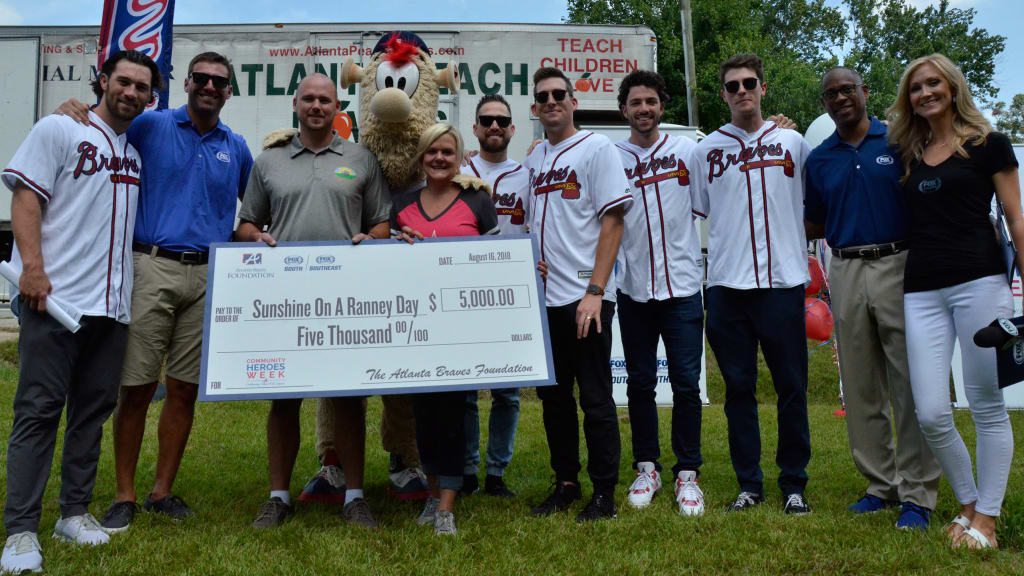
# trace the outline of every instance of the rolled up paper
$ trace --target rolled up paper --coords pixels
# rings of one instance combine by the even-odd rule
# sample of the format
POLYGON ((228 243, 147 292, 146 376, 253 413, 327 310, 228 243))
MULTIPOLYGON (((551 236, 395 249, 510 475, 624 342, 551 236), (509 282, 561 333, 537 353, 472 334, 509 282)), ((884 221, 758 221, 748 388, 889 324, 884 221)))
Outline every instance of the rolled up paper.
MULTIPOLYGON (((64 306, 56 297, 51 295, 47 297, 46 312, 63 326, 73 333, 77 332, 81 325, 69 315, 64 306)), ((4 278, 15 286, 19 286, 20 275, 7 261, 0 261, 0 273, 4 278)))

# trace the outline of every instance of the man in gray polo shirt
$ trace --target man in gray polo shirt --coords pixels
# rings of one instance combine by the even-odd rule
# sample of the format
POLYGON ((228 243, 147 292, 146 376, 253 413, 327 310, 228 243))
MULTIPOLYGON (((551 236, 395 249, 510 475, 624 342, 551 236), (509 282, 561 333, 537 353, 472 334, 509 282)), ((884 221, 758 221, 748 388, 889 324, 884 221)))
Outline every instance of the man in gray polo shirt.
MULTIPOLYGON (((389 237, 390 196, 377 160, 365 147, 344 140, 332 130, 332 121, 340 107, 334 82, 323 74, 315 74, 303 79, 292 102, 301 128, 287 145, 266 149, 255 161, 240 214, 240 224, 235 236, 242 241, 261 241, 273 246, 278 241, 360 240, 371 237, 384 238, 389 237)), ((263 504, 253 526, 259 528, 269 528, 283 523, 292 512, 288 489, 300 443, 299 414, 301 399, 272 400, 267 429, 271 492, 269 500, 263 504)), ((365 397, 333 398, 336 417, 335 439, 347 483, 343 515, 349 523, 373 529, 376 524, 362 491, 365 448, 365 397)))

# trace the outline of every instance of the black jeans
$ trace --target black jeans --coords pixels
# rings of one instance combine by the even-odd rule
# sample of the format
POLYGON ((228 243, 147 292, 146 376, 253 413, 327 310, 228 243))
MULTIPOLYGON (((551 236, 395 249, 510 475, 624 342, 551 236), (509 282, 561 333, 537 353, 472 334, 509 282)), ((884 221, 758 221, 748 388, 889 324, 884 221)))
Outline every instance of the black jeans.
POLYGON ((803 286, 788 288, 740 290, 717 286, 707 289, 707 337, 718 362, 726 387, 725 411, 728 423, 728 436, 732 462, 741 490, 763 494, 763 474, 760 466, 761 442, 756 393, 757 375, 757 349, 760 345, 778 397, 777 408, 778 443, 776 462, 780 469, 778 484, 784 494, 803 492, 807 482, 806 468, 811 455, 806 393, 808 365, 803 286))
POLYGON ((544 423, 550 452, 550 462, 558 482, 577 482, 581 466, 579 458, 579 424, 576 403, 573 393, 574 383, 580 386, 580 405, 584 414, 583 428, 588 450, 588 472, 596 492, 612 492, 618 480, 618 470, 620 459, 620 437, 616 410, 613 398, 610 359, 612 339, 611 325, 615 304, 605 299, 601 312, 602 332, 598 335, 595 322, 591 324, 588 336, 577 340, 575 315, 579 301, 568 305, 547 308, 548 319, 556 381, 556 386, 537 387, 537 393, 542 402, 544 423))
POLYGON ((671 429, 671 444, 676 460, 673 470, 673 479, 682 470, 698 472, 702 463, 701 442, 702 405, 699 386, 704 337, 703 333, 704 313, 700 291, 691 296, 643 302, 636 302, 623 292, 618 293, 618 317, 627 373, 627 392, 635 469, 638 462, 653 462, 657 470, 661 471, 656 387, 658 383, 658 367, 657 350, 659 337, 664 341, 673 401, 671 429))
POLYGON ((3 521, 8 535, 25 531, 38 532, 44 491, 49 476, 60 418, 66 406, 67 412, 62 456, 59 501, 62 518, 86 513, 91 502, 101 444, 102 427, 116 405, 127 336, 127 326, 107 317, 84 316, 80 321, 81 328, 73 334, 48 315, 34 311, 22 303, 20 309, 19 380, 14 399, 14 418, 7 455, 7 495, 3 521))

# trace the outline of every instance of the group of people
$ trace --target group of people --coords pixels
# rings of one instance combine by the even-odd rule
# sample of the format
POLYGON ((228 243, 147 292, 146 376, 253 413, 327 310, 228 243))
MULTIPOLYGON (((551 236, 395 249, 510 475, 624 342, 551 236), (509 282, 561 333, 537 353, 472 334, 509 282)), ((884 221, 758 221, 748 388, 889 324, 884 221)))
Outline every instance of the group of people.
MULTIPOLYGON (((1007 138, 993 130, 975 106, 961 71, 941 54, 914 60, 904 73, 887 125, 866 114, 868 88, 854 69, 834 67, 822 78, 822 102, 837 131, 813 151, 799 134, 763 117, 760 103, 768 88, 759 56, 740 53, 720 65, 721 92, 732 120, 698 143, 658 131, 669 95, 657 73, 638 69, 621 80, 618 102, 631 136, 619 144, 573 124, 577 103, 570 80, 557 68, 538 68, 533 77, 534 113, 547 134, 520 165, 506 156, 514 132, 510 104, 499 95, 485 96, 477 103, 473 131, 481 151, 462 168, 464 139, 451 124, 438 123, 423 131, 413 160, 424 180, 411 190, 389 190, 375 155, 331 130, 340 105, 334 80, 316 73, 302 80, 293 99, 299 133, 252 158, 243 139, 218 120, 230 92, 231 65, 221 54, 203 53, 191 60, 185 85, 189 103, 176 110, 142 113, 162 78, 150 59, 130 50, 108 58, 93 86, 100 102, 91 109, 72 101, 37 124, 2 175, 13 194, 12 215, 16 246, 11 263, 21 274, 15 306, 21 322, 21 362, 8 455, 3 571, 39 570, 43 561, 36 533, 60 415, 68 407, 57 538, 93 546, 128 528, 138 509, 134 479, 149 401, 165 364, 168 395, 161 414, 156 475, 144 509, 181 519, 194 512, 170 491, 188 439, 196 397, 207 258, 210 242, 400 239, 530 232, 538 237, 556 385, 537 388, 555 481, 553 491, 530 511, 539 517, 565 511, 581 498, 577 386, 593 493, 576 518, 583 522, 615 517, 621 447, 610 369, 611 329, 616 303, 624 352, 635 477, 628 490, 628 505, 644 509, 662 487, 656 387, 658 340, 664 341, 672 392, 672 482, 680 514, 703 515, 700 380, 704 328, 725 380, 729 449, 740 490, 728 508, 739 513, 765 500, 756 393, 758 346, 778 394, 778 480, 785 513, 806 515, 810 443, 803 291, 808 280, 806 238, 825 236, 833 252, 830 274, 852 455, 869 488, 849 509, 862 514, 898 505, 900 528, 927 528, 940 474, 945 473, 963 510, 945 528, 955 546, 996 547, 995 530, 1012 456, 1012 431, 996 380, 994 352, 975 347, 969 335, 1012 310, 1005 269, 987 212, 994 194, 1002 204, 1016 245, 1024 241, 1016 162, 1007 138), (948 396, 948 371, 955 336, 963 349, 965 385, 978 435, 977 472, 955 427, 948 396), (101 523, 89 514, 103 424, 115 408, 114 437, 117 494, 101 523), (44 313, 51 291, 82 325, 74 334, 44 313), (696 218, 708 219, 706 290, 696 218), (232 230, 237 198, 242 199, 238 230, 232 230), (354 178, 333 177, 340 165, 354 178)), ((456 496, 478 490, 479 426, 475 391, 419 394, 385 412, 392 490, 399 498, 426 498, 417 522, 454 535, 456 496)), ((349 523, 371 529, 378 526, 364 495, 366 399, 349 397, 321 402, 317 434, 321 467, 300 498, 343 502, 342 515, 349 523)), ((289 489, 300 442, 299 400, 274 400, 267 420, 270 492, 252 526, 271 529, 293 512, 289 489)), ((517 389, 493 391, 484 492, 514 498, 501 476, 512 457, 519 407, 517 389)))

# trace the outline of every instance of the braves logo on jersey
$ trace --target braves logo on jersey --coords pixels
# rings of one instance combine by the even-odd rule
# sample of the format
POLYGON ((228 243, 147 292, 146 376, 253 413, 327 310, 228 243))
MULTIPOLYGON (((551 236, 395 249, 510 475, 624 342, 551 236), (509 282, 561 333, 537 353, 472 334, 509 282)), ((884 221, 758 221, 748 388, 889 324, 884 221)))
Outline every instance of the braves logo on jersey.
POLYGON ((138 178, 133 178, 128 175, 117 174, 118 172, 139 173, 140 167, 136 159, 117 156, 116 154, 108 158, 103 154, 98 152, 98 146, 88 141, 81 141, 77 147, 79 157, 72 177, 77 180, 82 175, 92 175, 99 171, 113 172, 110 177, 111 181, 116 183, 123 182, 139 185, 138 178))
POLYGON ((534 169, 530 169, 530 181, 536 197, 554 192, 560 192, 563 199, 575 200, 581 197, 581 187, 577 179, 576 172, 569 165, 561 168, 551 170, 546 172, 542 171, 535 173, 534 169))
POLYGON ((626 176, 638 188, 659 182, 675 179, 679 185, 689 186, 689 171, 684 162, 673 154, 660 157, 652 157, 647 161, 636 164, 634 168, 624 168, 626 176), (662 170, 671 170, 667 172, 657 173, 662 170), (643 177, 650 172, 651 176, 643 177))
POLYGON ((524 224, 525 218, 525 210, 522 199, 517 196, 514 192, 509 193, 495 193, 493 199, 498 216, 509 216, 511 225, 520 225, 524 224))
POLYGON ((782 167, 784 175, 791 178, 795 176, 795 165, 789 150, 784 150, 781 143, 773 143, 768 145, 760 144, 752 148, 743 147, 738 154, 725 154, 724 150, 717 148, 710 150, 707 155, 708 168, 708 183, 713 182, 715 178, 721 177, 730 166, 739 166, 740 172, 746 172, 750 170, 771 167, 782 167), (783 158, 764 158, 767 156, 774 156, 783 158), (751 161, 758 157, 758 161, 751 161))

